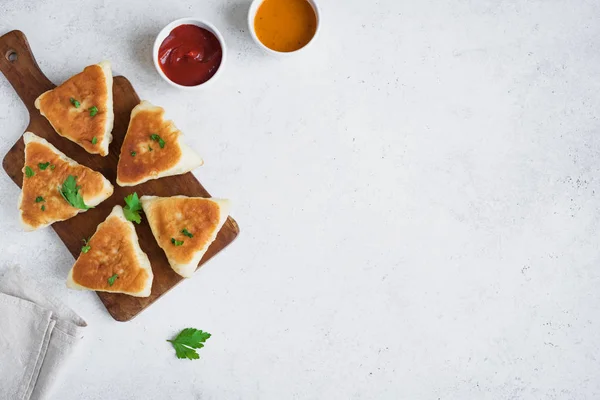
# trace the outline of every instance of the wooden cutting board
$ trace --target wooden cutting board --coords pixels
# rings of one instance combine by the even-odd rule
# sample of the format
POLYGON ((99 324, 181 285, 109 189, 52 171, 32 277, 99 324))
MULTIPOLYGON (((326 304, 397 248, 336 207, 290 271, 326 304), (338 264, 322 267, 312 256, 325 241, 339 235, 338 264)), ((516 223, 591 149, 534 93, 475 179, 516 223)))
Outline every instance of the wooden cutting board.
MULTIPOLYGON (((121 146, 128 126, 131 110, 141 101, 128 80, 121 76, 115 77, 113 85, 114 117, 113 141, 110 146, 108 156, 104 157, 89 154, 76 144, 59 136, 34 106, 35 99, 42 93, 55 87, 40 70, 34 58, 25 35, 19 31, 11 31, 0 38, 0 70, 7 78, 29 111, 30 121, 27 130, 44 138, 74 160, 103 174, 114 186, 114 195, 93 209, 62 222, 54 223, 52 227, 75 258, 79 256, 83 238, 89 237, 95 232, 97 225, 105 219, 116 204, 124 205, 123 198, 129 194, 166 196, 181 195, 201 197, 211 196, 191 173, 150 181, 134 187, 122 188, 116 184, 116 169, 121 146)), ((151 261, 154 277, 151 294, 149 298, 140 298, 119 294, 98 292, 99 297, 113 318, 118 321, 130 320, 183 280, 170 267, 162 249, 157 244, 143 215, 141 224, 135 225, 141 247, 151 261)), ((24 159, 24 140, 20 137, 4 158, 3 167, 12 180, 20 187, 22 187, 24 159)), ((240 232, 237 223, 230 216, 199 264, 199 267, 231 243, 240 232)), ((71 265, 57 266, 57 272, 66 278, 71 265)), ((152 99, 153 103, 160 104, 160 99, 152 99)), ((18 137, 15 131, 14 138, 18 137)))

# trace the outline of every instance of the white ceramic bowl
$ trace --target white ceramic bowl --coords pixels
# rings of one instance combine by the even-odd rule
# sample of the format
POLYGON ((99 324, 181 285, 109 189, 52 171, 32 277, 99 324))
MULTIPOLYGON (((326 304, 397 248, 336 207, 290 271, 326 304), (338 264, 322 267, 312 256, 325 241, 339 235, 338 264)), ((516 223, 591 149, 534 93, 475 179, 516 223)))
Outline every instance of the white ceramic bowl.
POLYGON ((253 0, 250 6, 248 14, 248 24, 250 33, 255 42, 266 52, 273 55, 281 57, 286 57, 303 51, 309 47, 316 39, 320 29, 321 18, 319 9, 315 0, 306 0, 312 7, 316 17, 316 26, 315 33, 310 41, 303 47, 297 50, 290 52, 282 52, 271 49, 262 43, 257 36, 255 30, 254 21, 258 10, 260 6, 265 0, 253 0))
POLYGON ((226 58, 226 48, 224 40, 219 31, 211 23, 194 18, 182 18, 172 22, 163 28, 156 37, 153 48, 152 56, 155 67, 158 73, 166 82, 175 87, 186 90, 197 90, 202 89, 215 81, 221 75, 226 58), (172 30, 179 26, 188 24, 197 26, 205 29, 213 33, 218 40, 222 50, 222 57, 221 62, 215 74, 205 82, 195 86, 188 86, 177 84, 169 79, 162 70, 159 61, 159 50, 162 43, 172 30))

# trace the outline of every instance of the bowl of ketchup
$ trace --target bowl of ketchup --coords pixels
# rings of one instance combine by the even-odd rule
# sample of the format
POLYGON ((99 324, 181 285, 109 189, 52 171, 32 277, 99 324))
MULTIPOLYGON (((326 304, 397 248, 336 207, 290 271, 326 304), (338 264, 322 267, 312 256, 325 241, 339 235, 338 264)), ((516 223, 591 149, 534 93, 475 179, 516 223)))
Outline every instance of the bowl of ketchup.
POLYGON ((192 18, 183 18, 172 22, 162 29, 155 41, 153 49, 153 60, 158 73, 166 81, 173 86, 184 89, 196 89, 216 80, 222 68, 226 55, 226 50, 223 38, 217 29, 211 23, 192 18))

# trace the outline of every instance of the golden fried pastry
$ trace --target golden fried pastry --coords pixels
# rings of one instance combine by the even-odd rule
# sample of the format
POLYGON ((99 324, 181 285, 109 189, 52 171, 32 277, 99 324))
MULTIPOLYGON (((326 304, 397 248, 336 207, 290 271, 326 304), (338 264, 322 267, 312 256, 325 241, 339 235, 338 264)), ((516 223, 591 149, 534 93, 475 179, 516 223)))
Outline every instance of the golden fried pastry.
POLYGON ((167 197, 141 196, 142 207, 158 244, 164 251, 171 266, 176 273, 187 278, 192 276, 203 256, 228 217, 229 209, 229 200, 180 196, 167 197))
POLYGON ((19 201, 20 218, 25 230, 29 231, 45 227, 55 222, 69 219, 77 214, 97 205, 112 195, 114 186, 101 174, 72 160, 44 139, 30 132, 26 132, 24 136, 25 148, 25 160, 22 190, 19 201))
POLYGON ((76 143, 92 154, 108 155, 108 146, 112 140, 112 130, 114 121, 112 87, 113 83, 111 67, 107 60, 97 64, 86 67, 82 72, 72 77, 59 86, 40 95, 35 102, 35 107, 39 109, 41 114, 45 116, 58 134, 76 143))
POLYGON ((172 121, 164 120, 164 109, 153 105, 147 101, 143 101, 132 110, 129 126, 123 143, 117 168, 117 184, 121 186, 133 186, 150 180, 168 176, 183 174, 203 164, 203 160, 188 146, 180 142, 181 132, 177 129, 172 121))
POLYGON ((125 218, 122 207, 116 205, 105 221, 98 225, 97 230, 91 238, 85 242, 80 255, 69 273, 67 280, 67 287, 75 289, 83 289, 126 294, 137 297, 148 297, 151 292, 153 277, 150 261, 145 253, 140 248, 134 225, 125 218))

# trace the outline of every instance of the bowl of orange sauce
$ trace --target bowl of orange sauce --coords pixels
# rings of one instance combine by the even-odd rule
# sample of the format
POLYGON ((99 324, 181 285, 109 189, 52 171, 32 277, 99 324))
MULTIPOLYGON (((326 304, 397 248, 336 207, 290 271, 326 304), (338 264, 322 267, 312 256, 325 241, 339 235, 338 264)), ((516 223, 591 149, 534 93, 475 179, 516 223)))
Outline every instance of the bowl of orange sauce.
POLYGON ((314 0, 253 0, 248 13, 248 22, 251 34, 256 43, 264 50, 270 54, 283 55, 288 55, 307 48, 315 39, 319 29, 320 21, 320 15, 318 7, 314 0))

